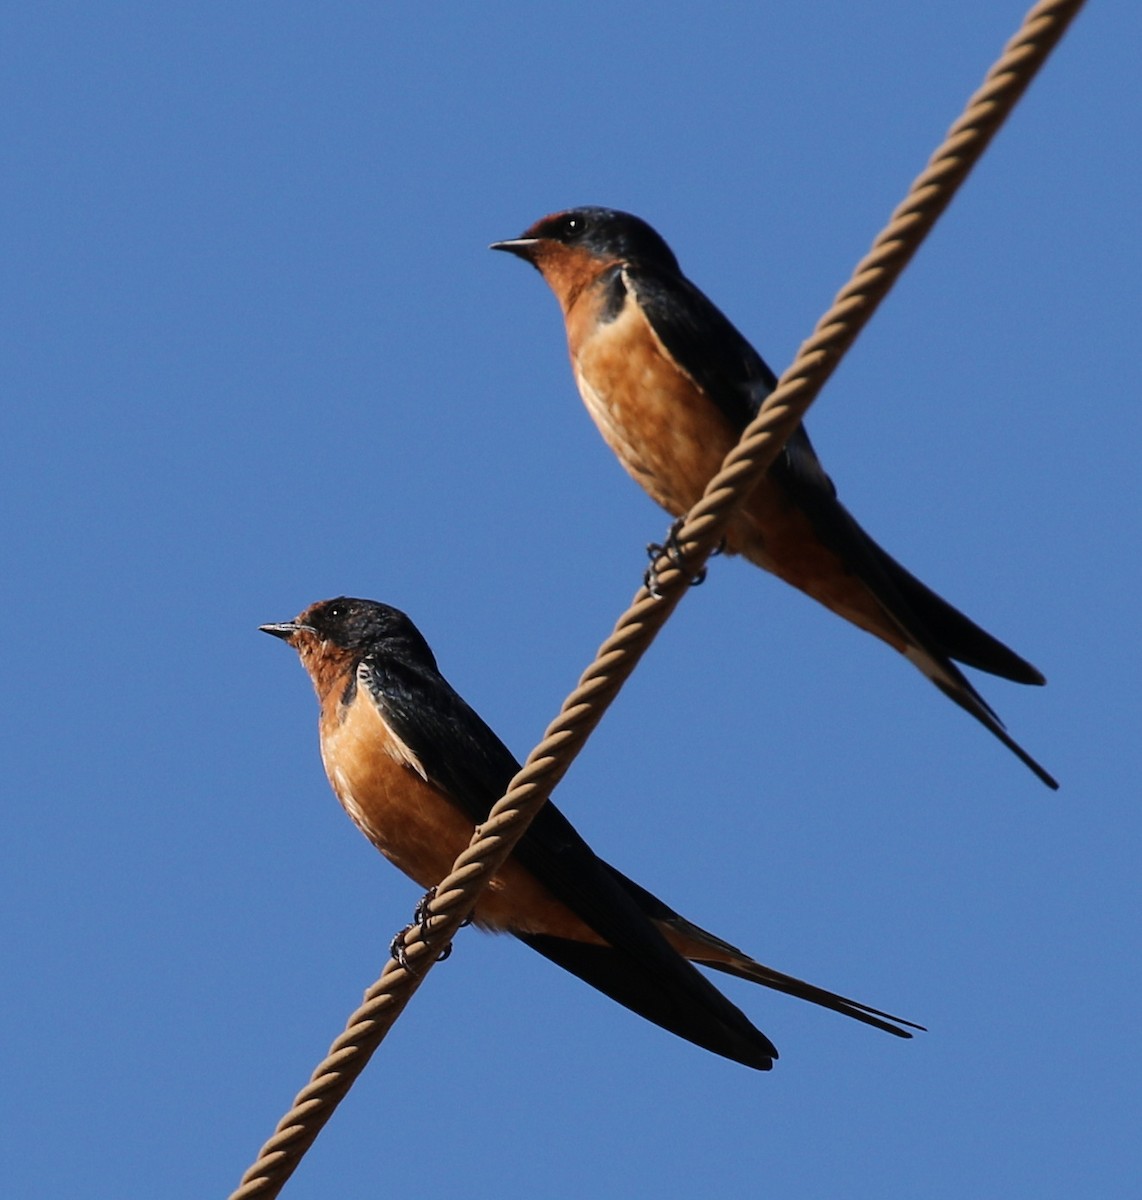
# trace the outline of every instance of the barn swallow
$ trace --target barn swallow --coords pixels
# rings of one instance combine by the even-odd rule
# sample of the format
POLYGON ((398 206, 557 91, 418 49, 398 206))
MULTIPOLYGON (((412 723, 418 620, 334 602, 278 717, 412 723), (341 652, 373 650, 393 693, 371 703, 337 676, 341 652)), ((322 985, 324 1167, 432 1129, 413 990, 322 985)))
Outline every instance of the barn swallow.
MULTIPOLYGON (((620 462, 655 501, 676 517, 690 510, 777 382, 775 374, 719 309, 683 274, 673 252, 651 226, 632 214, 585 206, 544 217, 515 239, 493 243, 491 248, 511 252, 536 267, 556 295, 563 312, 573 372, 585 405, 620 462)), ((1043 674, 921 583, 873 541, 839 501, 803 427, 799 426, 749 498, 736 511, 725 532, 725 549, 748 558, 899 651, 953 701, 980 722, 1052 789, 1057 782, 1009 736, 1001 720, 952 661, 1023 684, 1043 685, 1043 674)))
MULTIPOLYGON (((368 600, 340 598, 314 604, 292 621, 260 627, 296 648, 319 696, 321 754, 332 789, 358 828, 392 863, 427 889, 442 880, 520 767, 510 751, 445 680, 425 639, 404 613, 368 600)), ((475 906, 472 921, 486 931, 509 932, 546 957, 646 1019, 710 1051, 762 1071, 770 1068, 778 1053, 770 1041, 692 965, 693 961, 801 998, 907 1039, 918 1026, 768 968, 695 925, 595 855, 553 803, 547 802, 475 906)))

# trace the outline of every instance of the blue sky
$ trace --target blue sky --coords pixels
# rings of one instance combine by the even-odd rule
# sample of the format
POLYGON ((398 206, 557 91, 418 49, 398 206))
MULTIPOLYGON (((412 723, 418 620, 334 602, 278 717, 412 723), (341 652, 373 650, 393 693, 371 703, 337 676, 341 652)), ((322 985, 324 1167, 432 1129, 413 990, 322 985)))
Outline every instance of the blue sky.
MULTIPOLYGON (((485 248, 553 209, 594 202, 641 213, 778 371, 794 353, 1022 17, 1023 3, 708 5, 651 5, 189 5, 9 6, 0 22, 4 189, 0 193, 0 533, 8 657, 1 694, 7 800, 0 893, 4 1099, 0 1191, 9 1196, 226 1195, 377 973, 417 895, 340 813, 320 770, 311 687, 291 655, 255 629, 340 592, 404 607, 431 640, 446 675, 522 757, 629 600, 666 519, 614 463, 575 395, 555 302, 533 271, 485 248)), ((1137 1175, 1139 756, 1138 501, 1139 13, 1133 4, 1090 4, 812 412, 808 426, 845 502, 893 555, 1045 670, 1046 690, 979 681, 1008 726, 1063 782, 1055 796, 895 655, 748 565, 722 559, 679 609, 556 797, 597 850, 678 908, 775 966, 929 1025, 911 1044, 732 980, 725 988, 783 1052, 767 1077, 704 1054, 631 1016, 514 942, 464 931, 286 1188, 290 1198, 463 1191, 468 1196, 686 1195, 884 1198, 1128 1195, 1137 1175)))

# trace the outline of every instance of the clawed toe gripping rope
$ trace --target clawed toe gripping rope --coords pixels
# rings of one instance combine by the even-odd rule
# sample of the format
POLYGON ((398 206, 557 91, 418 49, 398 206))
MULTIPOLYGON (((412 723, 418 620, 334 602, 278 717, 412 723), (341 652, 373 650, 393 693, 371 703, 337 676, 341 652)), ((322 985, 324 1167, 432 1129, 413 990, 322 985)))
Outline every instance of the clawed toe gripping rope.
POLYGON ((1042 0, 1031 9, 1020 28, 834 302, 805 343, 694 508, 673 529, 657 553, 642 587, 521 769, 412 926, 399 935, 401 961, 391 959, 242 1180, 230 1200, 275 1197, 423 979, 470 914, 479 895, 559 781, 689 586, 703 578, 706 559, 716 550, 729 515, 767 469, 845 353, 862 330, 1080 8, 1083 0, 1042 0))

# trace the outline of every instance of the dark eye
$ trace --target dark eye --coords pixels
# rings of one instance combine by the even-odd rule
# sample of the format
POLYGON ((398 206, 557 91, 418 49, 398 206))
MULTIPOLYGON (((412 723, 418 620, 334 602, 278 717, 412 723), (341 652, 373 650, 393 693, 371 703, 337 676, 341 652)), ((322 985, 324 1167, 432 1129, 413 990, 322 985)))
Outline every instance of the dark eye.
POLYGON ((571 214, 561 219, 557 236, 561 241, 569 242, 579 239, 587 232, 588 224, 587 219, 581 214, 571 214))
POLYGON ((342 618, 346 613, 346 606, 339 603, 331 605, 327 611, 327 617, 334 620, 342 618))

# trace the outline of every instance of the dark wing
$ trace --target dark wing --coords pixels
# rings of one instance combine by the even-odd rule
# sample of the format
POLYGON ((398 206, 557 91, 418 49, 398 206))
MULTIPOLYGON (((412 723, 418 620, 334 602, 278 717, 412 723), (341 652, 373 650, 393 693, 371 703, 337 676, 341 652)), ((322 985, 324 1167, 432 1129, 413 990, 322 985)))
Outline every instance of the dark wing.
POLYGON ((624 273, 649 321, 665 348, 711 399, 738 435, 755 415, 761 402, 776 387, 777 377, 753 347, 707 296, 683 276, 665 276, 656 271, 632 265, 624 273))
POLYGON ((1045 680, 1039 671, 926 586, 887 553, 865 531, 837 499, 835 489, 816 456, 803 427, 790 440, 770 474, 809 519, 817 535, 874 594, 890 616, 921 647, 935 658, 954 660, 983 671, 1023 684, 1042 684, 1045 680))
POLYGON ((839 557, 847 570, 858 577, 912 646, 909 659, 950 699, 979 722, 1053 790, 1059 786, 1052 776, 1007 733, 1003 723, 952 660, 1025 684, 1043 684, 1044 678, 1036 669, 925 586, 875 543, 839 501, 802 427, 795 432, 769 473, 809 520, 819 540, 839 557))
MULTIPOLYGON (((809 520, 819 540, 867 587, 888 616, 928 661, 915 664, 952 700, 981 723, 1050 787, 1058 787, 1056 781, 1010 737, 995 713, 954 664, 953 660, 1025 685, 1045 682, 1038 670, 920 582, 876 544, 838 500, 834 486, 818 460, 803 427, 797 427, 768 473, 809 520)), ((625 275, 660 340, 740 434, 777 383, 773 372, 742 335, 699 289, 681 276, 668 276, 647 268, 629 267, 625 275)))
MULTIPOLYGON (((1043 684, 1042 673, 920 582, 881 548, 837 500, 835 487, 818 460, 804 428, 798 427, 773 465, 769 475, 809 518, 819 539, 873 592, 886 611, 917 644, 935 658, 956 661, 1022 684, 1043 684)), ((626 273, 659 339, 740 434, 776 385, 776 376, 741 333, 701 291, 683 277, 666 277, 649 270, 632 268, 626 273)))
MULTIPOLYGON (((711 1051, 759 1069, 768 1069, 778 1054, 767 1038, 728 1000, 668 944, 621 882, 586 844, 551 802, 542 808, 513 854, 546 888, 608 942, 609 946, 590 946, 549 936, 517 935, 530 946, 643 1017, 711 1051)), ((390 725, 421 762, 430 780, 476 823, 483 821, 518 769, 518 762, 496 735, 435 670, 391 658, 368 662, 371 688, 390 725)))

